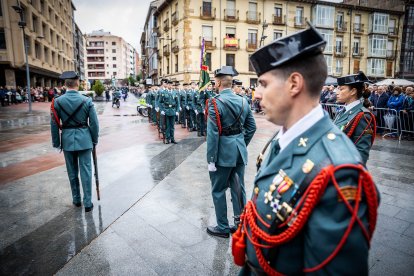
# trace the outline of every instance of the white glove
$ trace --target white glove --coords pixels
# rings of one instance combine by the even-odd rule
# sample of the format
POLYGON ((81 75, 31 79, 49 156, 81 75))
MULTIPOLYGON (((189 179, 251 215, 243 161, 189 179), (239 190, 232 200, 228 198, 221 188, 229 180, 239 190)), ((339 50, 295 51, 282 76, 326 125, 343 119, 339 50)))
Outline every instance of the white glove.
POLYGON ((186 109, 189 110, 190 109, 189 106, 186 106, 186 109))
POLYGON ((152 105, 147 105, 151 108, 152 108, 152 105))
POLYGON ((154 109, 158 112, 159 112, 159 108, 157 107, 154 109))
POLYGON ((214 162, 210 162, 208 165, 208 170, 209 172, 213 172, 217 171, 217 169, 214 162))
POLYGON ((61 149, 60 148, 56 148, 55 146, 54 150, 58 153, 62 152, 61 151, 61 149))
POLYGON ((180 106, 179 111, 182 111, 182 108, 180 106))
POLYGON ((179 116, 179 112, 176 112, 176 116, 179 116))
POLYGON ((202 113, 205 114, 205 110, 203 108, 202 113))
POLYGON ((195 114, 198 115, 198 111, 196 110, 195 109, 195 114))
POLYGON ((165 112, 163 111, 161 111, 161 115, 165 115, 165 112))

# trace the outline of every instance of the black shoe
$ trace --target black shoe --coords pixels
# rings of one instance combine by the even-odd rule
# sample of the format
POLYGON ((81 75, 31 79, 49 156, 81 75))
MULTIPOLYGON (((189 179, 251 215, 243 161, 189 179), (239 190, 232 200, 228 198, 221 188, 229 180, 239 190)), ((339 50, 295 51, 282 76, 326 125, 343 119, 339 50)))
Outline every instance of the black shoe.
POLYGON ((82 205, 80 202, 78 203, 73 203, 73 205, 77 207, 81 207, 82 205))
POLYGON ((232 234, 236 232, 238 228, 236 227, 238 226, 234 226, 232 225, 228 228, 230 228, 230 233, 232 234))
POLYGON ((197 135, 199 137, 203 136, 201 134, 201 133, 198 132, 197 135))
POLYGON ((222 232, 216 227, 218 226, 212 227, 213 226, 208 226, 206 232, 210 235, 219 237, 224 238, 229 238, 229 233, 222 232))
POLYGON ((170 141, 167 140, 165 143, 166 144, 170 144, 170 141))
POLYGON ((176 144, 178 143, 174 140, 171 140, 171 143, 176 144))
POLYGON ((85 212, 89 212, 92 211, 94 206, 93 207, 93 203, 90 207, 85 207, 85 212))

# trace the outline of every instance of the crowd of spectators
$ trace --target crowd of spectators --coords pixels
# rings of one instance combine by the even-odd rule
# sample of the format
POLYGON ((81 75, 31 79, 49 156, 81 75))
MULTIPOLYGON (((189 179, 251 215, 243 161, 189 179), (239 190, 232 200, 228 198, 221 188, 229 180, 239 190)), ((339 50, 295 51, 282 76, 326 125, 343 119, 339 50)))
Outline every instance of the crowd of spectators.
MULTIPOLYGON (((1 106, 23 103, 24 102, 28 102, 27 92, 27 88, 18 86, 16 89, 8 86, 4 87, 0 86, 0 96, 1 106)), ((65 87, 31 87, 30 93, 32 102, 50 102, 56 95, 60 95, 65 93, 66 89, 65 87)))

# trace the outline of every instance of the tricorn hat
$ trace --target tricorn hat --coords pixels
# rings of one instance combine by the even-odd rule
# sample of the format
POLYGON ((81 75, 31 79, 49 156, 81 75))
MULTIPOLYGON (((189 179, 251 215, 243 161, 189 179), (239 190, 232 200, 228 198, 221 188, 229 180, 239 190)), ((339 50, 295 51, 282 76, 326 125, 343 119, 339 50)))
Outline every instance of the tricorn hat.
POLYGON ((59 78, 63 80, 70 79, 79 79, 79 75, 74 71, 64 71, 60 76, 59 78))
POLYGON ((229 66, 223 66, 219 69, 216 69, 214 72, 214 77, 223 76, 225 75, 236 76, 238 75, 238 73, 236 69, 233 68, 235 67, 229 66))
POLYGON ((308 22, 310 27, 306 30, 300 31, 288 36, 282 37, 259 49, 250 56, 250 61, 258 76, 271 70, 281 66, 293 60, 309 56, 312 56, 323 53, 326 42, 318 31, 308 22))
POLYGON ((345 85, 362 84, 370 81, 368 79, 362 71, 361 71, 356 74, 346 76, 338 78, 337 77, 337 82, 339 86, 345 85))

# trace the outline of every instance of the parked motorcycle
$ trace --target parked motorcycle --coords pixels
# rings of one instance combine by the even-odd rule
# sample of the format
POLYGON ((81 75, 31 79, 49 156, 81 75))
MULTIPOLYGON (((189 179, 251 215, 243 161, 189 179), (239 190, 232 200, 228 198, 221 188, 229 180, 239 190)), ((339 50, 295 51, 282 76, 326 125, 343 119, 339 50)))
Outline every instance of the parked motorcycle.
POLYGON ((148 117, 148 108, 146 102, 146 94, 144 93, 139 99, 137 108, 137 112, 142 116, 144 117, 148 117))

